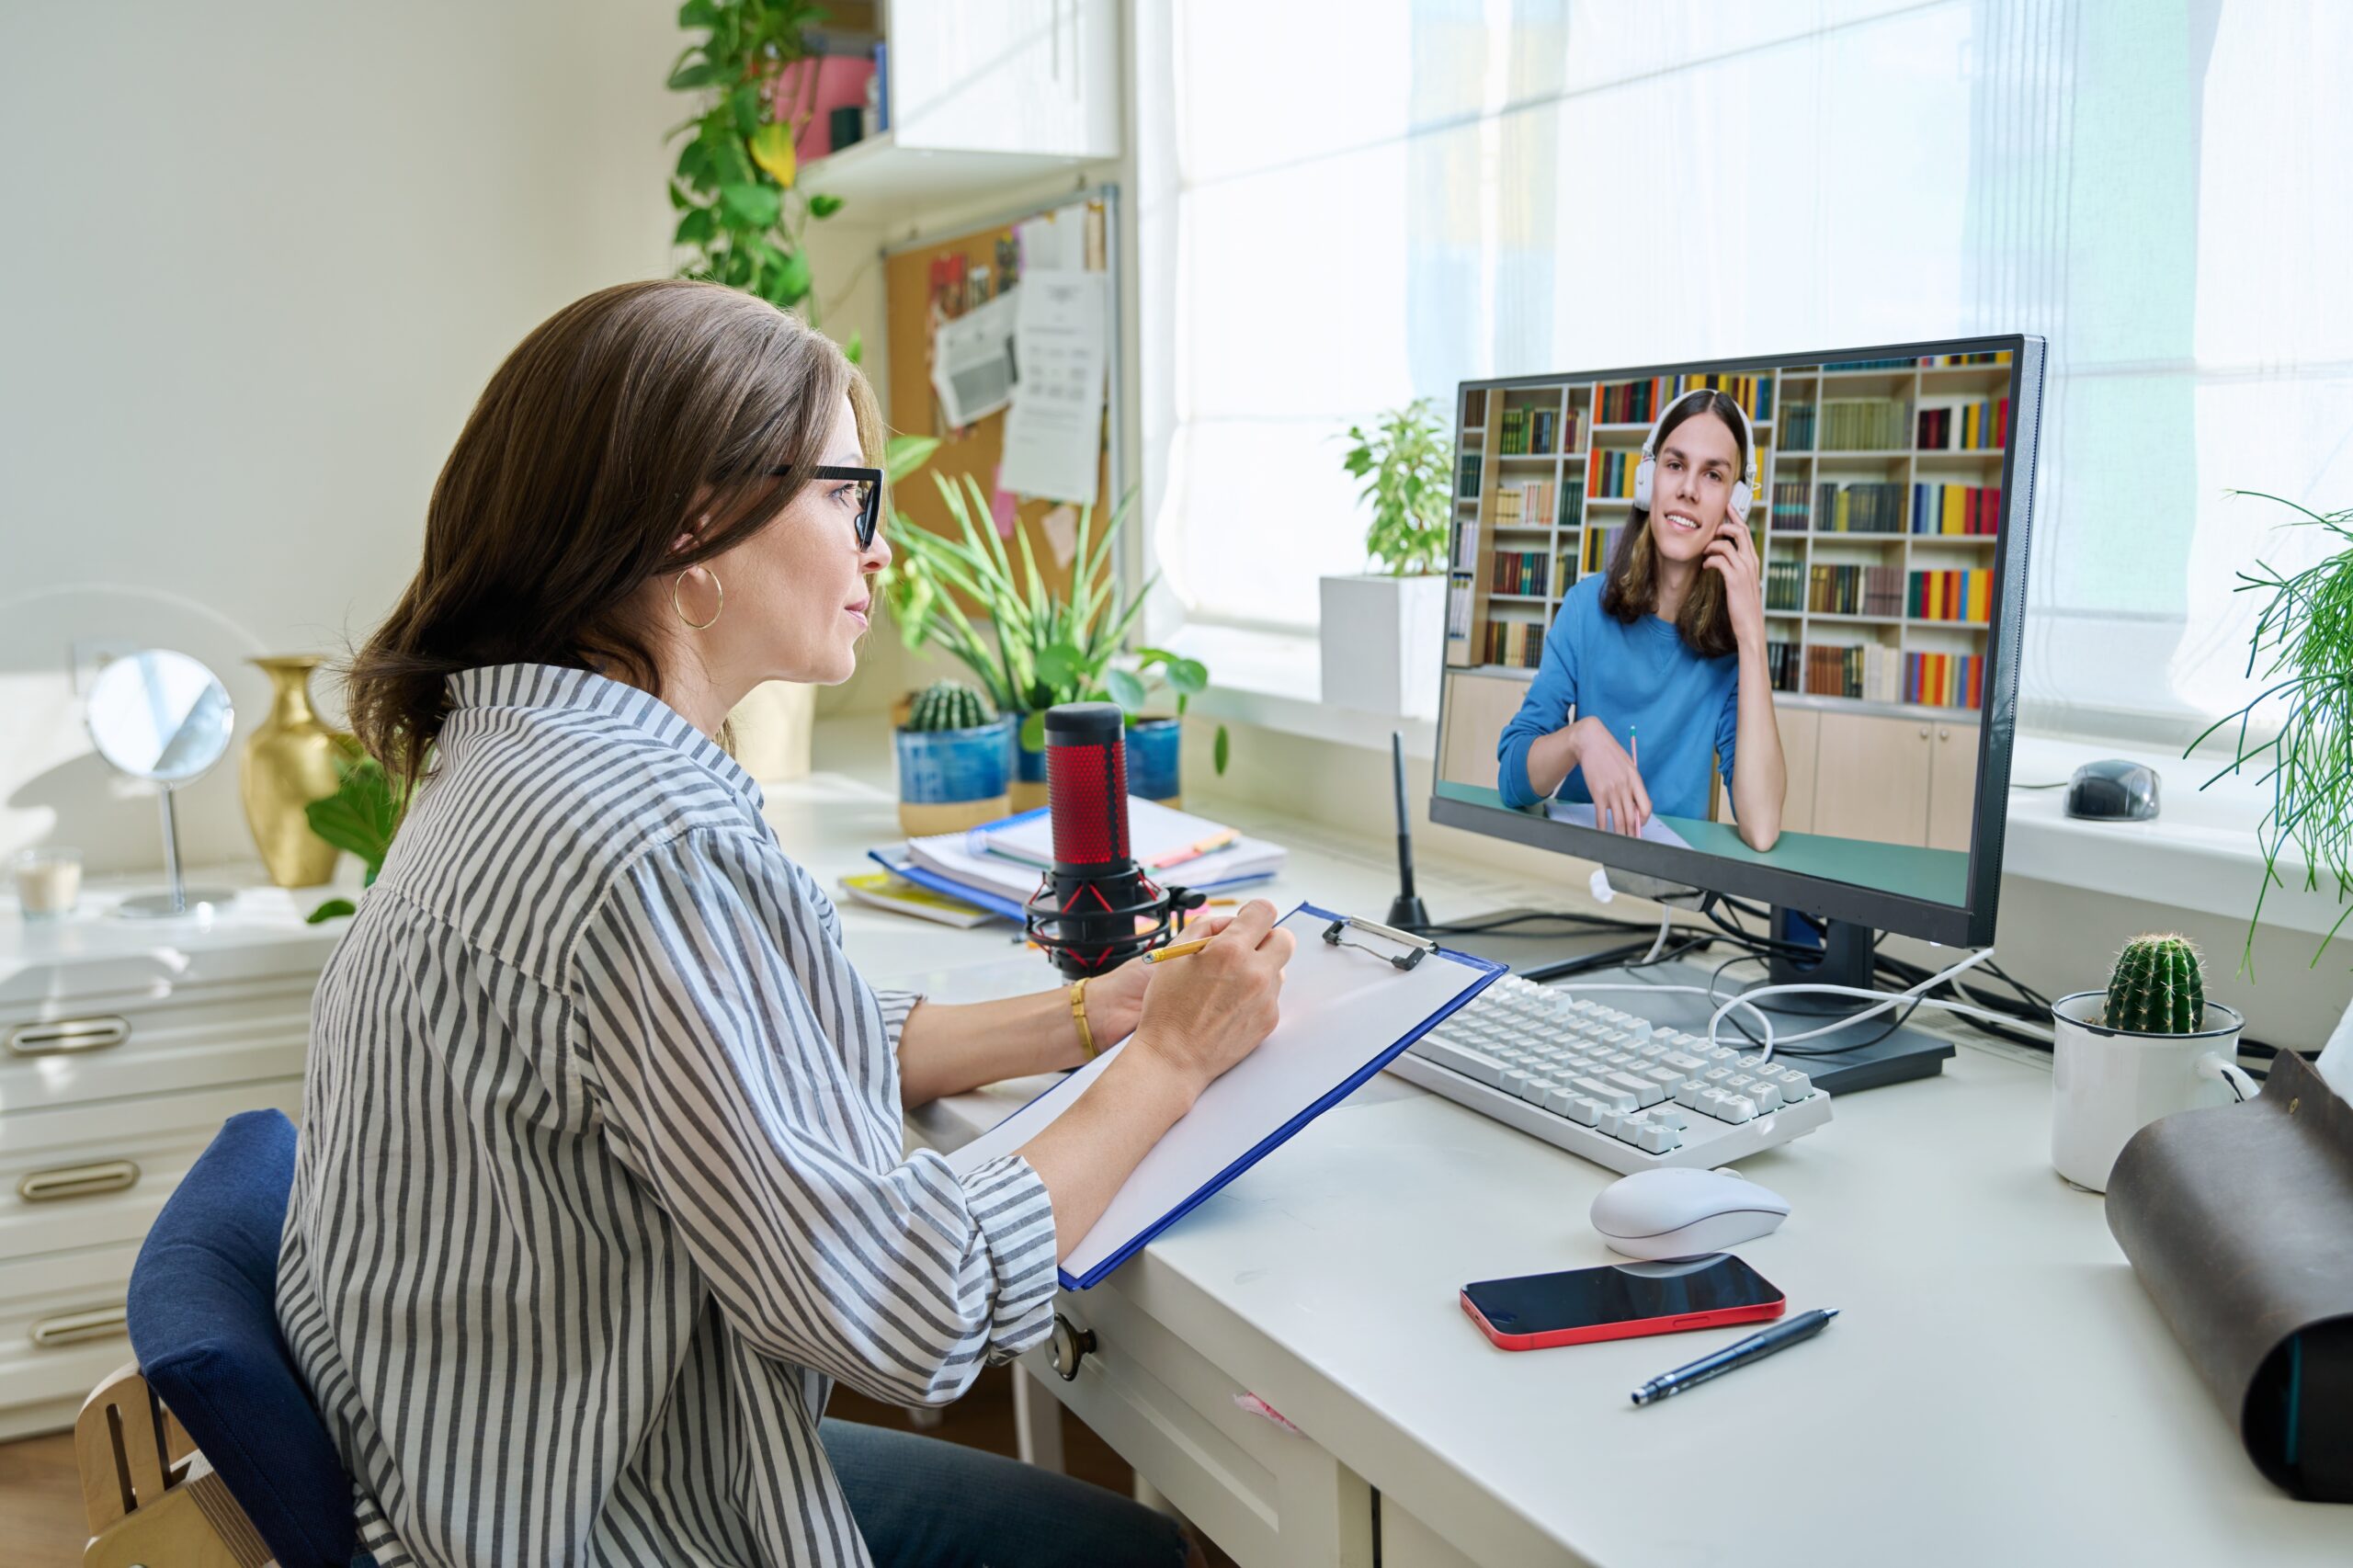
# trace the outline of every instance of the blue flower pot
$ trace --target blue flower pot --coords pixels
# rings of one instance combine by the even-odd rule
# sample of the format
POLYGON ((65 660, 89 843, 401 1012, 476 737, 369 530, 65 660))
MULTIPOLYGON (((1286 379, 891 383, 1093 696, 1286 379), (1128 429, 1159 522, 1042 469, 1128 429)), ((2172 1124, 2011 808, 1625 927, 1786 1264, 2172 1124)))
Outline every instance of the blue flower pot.
POLYGON ((1131 794, 1174 806, 1181 803, 1181 721, 1172 718, 1137 720, 1128 726, 1126 736, 1128 786, 1131 794))
POLYGON ((913 836, 959 831, 1009 815, 1009 783, 1014 755, 1012 717, 1006 715, 982 726, 950 731, 896 730, 895 740, 902 828, 913 836))

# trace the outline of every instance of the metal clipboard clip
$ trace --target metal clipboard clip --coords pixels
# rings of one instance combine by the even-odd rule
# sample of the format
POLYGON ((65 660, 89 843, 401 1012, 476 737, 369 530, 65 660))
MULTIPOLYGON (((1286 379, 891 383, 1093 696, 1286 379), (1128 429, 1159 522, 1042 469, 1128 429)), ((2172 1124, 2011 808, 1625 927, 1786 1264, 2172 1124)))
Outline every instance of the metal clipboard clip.
POLYGON ((1434 940, 1417 937, 1384 925, 1352 916, 1346 916, 1334 920, 1323 932, 1323 941, 1329 947, 1349 947, 1370 953, 1402 971, 1410 971, 1427 956, 1439 950, 1434 940), (1404 953, 1385 953, 1362 942, 1346 940, 1344 935, 1351 929, 1408 949, 1404 953))

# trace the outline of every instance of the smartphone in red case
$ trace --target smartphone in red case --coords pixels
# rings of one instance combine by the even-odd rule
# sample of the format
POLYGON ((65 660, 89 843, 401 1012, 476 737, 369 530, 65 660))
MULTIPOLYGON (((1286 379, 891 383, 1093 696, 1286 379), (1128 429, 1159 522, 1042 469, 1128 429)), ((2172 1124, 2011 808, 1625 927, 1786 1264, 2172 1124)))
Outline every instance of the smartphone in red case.
POLYGON ((1491 1341, 1506 1350, 1524 1350, 1765 1321, 1781 1316, 1787 1304, 1784 1294, 1735 1256, 1722 1254, 1677 1262, 1641 1262, 1475 1282, 1461 1289, 1461 1309, 1491 1341))

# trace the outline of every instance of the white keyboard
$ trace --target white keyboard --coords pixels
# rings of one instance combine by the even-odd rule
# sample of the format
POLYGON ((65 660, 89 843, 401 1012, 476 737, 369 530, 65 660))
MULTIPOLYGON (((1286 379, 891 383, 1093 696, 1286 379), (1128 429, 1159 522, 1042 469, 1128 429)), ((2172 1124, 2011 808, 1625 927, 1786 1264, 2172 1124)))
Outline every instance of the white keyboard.
POLYGON ((1597 1003, 1506 975, 1393 1060, 1389 1071, 1472 1109, 1620 1173, 1664 1166, 1714 1167, 1801 1136, 1831 1119, 1830 1096, 1813 1087, 1802 1071, 1770 1064, 1597 1003))

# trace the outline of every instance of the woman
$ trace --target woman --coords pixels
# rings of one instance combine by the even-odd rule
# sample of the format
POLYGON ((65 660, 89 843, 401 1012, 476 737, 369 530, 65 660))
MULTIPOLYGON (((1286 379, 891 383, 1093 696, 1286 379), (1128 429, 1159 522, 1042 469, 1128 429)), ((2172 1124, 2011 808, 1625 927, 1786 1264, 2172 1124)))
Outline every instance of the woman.
POLYGON ((1707 817, 1711 753, 1729 788, 1739 834, 1753 849, 1768 850, 1778 839, 1787 782, 1768 667, 1757 555, 1745 519, 1755 493, 1756 460, 1746 415, 1726 393, 1702 389, 1672 403, 1645 441, 1635 505, 1606 574, 1574 585, 1545 638, 1540 666, 1525 700, 1499 739, 1498 792, 1517 809, 1554 796, 1595 805, 1597 827, 1638 836, 1654 812, 1688 818, 1707 817))
POLYGON ((354 726, 395 778, 423 780, 398 838, 316 993, 301 1144, 278 1283, 280 1324, 356 1481, 363 1542, 381 1563, 1183 1563, 1189 1551, 1173 1522, 1104 1491, 915 1436, 820 1420, 835 1381, 894 1404, 941 1404, 1049 1331, 1057 1262, 1089 1229, 1140 1157, 1206 1085, 1269 1032, 1290 939, 1263 902, 1244 907, 1186 964, 1124 967, 1084 990, 963 1007, 873 993, 843 955, 835 909, 761 820, 759 790, 721 746, 726 713, 760 680, 839 683, 850 674, 887 545, 877 533, 879 420, 866 384, 829 342, 768 304, 710 285, 654 281, 593 294, 534 330, 494 376, 434 489, 420 573, 350 671, 354 726), (1021 1151, 958 1180, 935 1153, 901 1154, 904 1107, 1012 1075, 1071 1067, 1132 1030, 1133 1041, 1074 1109, 1021 1151))

